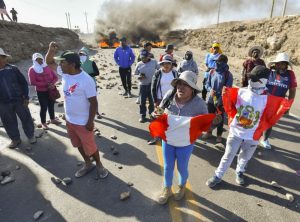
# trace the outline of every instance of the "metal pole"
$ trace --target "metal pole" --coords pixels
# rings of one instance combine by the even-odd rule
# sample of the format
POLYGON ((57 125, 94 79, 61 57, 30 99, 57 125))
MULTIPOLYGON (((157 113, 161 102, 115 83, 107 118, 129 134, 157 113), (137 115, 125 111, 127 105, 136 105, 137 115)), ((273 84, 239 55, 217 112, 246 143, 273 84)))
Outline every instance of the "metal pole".
POLYGON ((89 33, 88 23, 87 16, 87 12, 84 13, 86 19, 87 33, 89 33))
POLYGON ((219 0, 218 12, 217 21, 217 27, 219 24, 220 13, 221 7, 221 0, 219 0))
POLYGON ((67 28, 70 29, 69 24, 68 15, 69 14, 65 13, 67 22, 67 28))
POLYGON ((275 0, 272 0, 272 5, 271 9, 270 18, 274 17, 273 16, 273 12, 274 8, 275 0))
POLYGON ((283 18, 285 15, 286 9, 288 0, 285 0, 283 9, 282 16, 283 18))

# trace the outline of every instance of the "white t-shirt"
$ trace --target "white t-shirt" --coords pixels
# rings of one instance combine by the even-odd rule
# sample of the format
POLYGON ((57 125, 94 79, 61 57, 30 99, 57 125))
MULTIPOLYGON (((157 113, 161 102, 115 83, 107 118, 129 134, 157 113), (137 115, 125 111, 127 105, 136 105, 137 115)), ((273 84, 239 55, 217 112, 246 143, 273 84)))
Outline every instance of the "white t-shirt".
POLYGON ((94 80, 85 72, 83 70, 80 74, 74 75, 64 74, 62 77, 62 81, 63 89, 65 100, 64 107, 65 105, 66 120, 72 124, 81 125, 86 125, 89 115, 90 102, 87 99, 96 96, 96 88, 94 80))
POLYGON ((170 73, 166 73, 162 72, 161 80, 160 81, 160 85, 161 89, 162 90, 158 89, 158 93, 157 95, 158 99, 162 99, 168 90, 173 89, 173 85, 172 87, 171 83, 174 78, 172 71, 168 72, 170 73))

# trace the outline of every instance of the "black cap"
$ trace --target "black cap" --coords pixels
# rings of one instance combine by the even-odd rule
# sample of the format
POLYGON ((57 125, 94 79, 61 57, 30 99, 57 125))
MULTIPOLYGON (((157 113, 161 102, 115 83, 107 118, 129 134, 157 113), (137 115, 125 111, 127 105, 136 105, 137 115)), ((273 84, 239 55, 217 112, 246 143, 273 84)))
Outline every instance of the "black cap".
POLYGON ((73 63, 77 64, 79 63, 80 65, 80 57, 77 53, 70 51, 67 51, 63 52, 60 56, 56 57, 54 57, 55 60, 62 61, 67 61, 69 63, 73 63))
POLYGON ((221 62, 228 63, 228 57, 226 55, 222 54, 216 59, 217 62, 221 62))
POLYGON ((146 42, 143 46, 144 48, 150 46, 152 47, 152 43, 150 42, 146 42))
POLYGON ((174 49, 174 45, 170 44, 169 43, 166 47, 165 51, 172 50, 174 49))
POLYGON ((261 79, 263 78, 268 79, 270 74, 271 70, 262 65, 258 65, 253 68, 253 69, 250 73, 250 77, 251 81, 256 82, 260 79, 261 79))

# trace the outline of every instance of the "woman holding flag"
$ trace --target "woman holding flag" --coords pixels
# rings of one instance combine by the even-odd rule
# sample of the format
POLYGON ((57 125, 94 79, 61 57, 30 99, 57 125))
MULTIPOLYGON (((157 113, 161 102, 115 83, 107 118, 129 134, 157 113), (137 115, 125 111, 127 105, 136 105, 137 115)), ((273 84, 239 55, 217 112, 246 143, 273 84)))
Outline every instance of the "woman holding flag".
POLYGON ((152 122, 149 127, 152 137, 162 137, 162 148, 164 163, 164 187, 158 199, 158 204, 166 204, 169 198, 172 194, 171 190, 175 163, 176 162, 179 175, 179 186, 175 193, 174 198, 175 200, 179 200, 183 198, 185 191, 185 187, 188 177, 188 165, 191 154, 193 150, 194 143, 201 133, 208 130, 215 115, 213 114, 208 114, 206 103, 197 95, 200 91, 196 84, 197 82, 197 75, 191 71, 186 71, 181 74, 179 78, 174 79, 170 84, 175 88, 167 92, 159 106, 153 114, 158 118, 152 122), (159 111, 161 111, 165 109, 164 113, 159 111))

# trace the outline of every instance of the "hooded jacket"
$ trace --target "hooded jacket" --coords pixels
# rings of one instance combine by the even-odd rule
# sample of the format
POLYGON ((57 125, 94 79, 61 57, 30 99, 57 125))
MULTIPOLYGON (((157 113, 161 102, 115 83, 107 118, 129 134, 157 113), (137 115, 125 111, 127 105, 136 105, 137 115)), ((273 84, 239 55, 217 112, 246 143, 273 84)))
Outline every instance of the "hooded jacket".
POLYGON ((79 51, 80 53, 80 51, 85 53, 87 57, 86 61, 85 62, 81 64, 81 68, 92 77, 98 76, 99 74, 99 70, 95 62, 89 58, 89 54, 87 49, 84 47, 79 51))
POLYGON ((179 63, 179 67, 178 65, 177 70, 179 74, 179 76, 182 72, 187 71, 191 71, 197 74, 198 76, 199 70, 198 72, 198 67, 196 63, 193 59, 192 57, 190 60, 187 60, 185 59, 179 63))
POLYGON ((115 62, 117 63, 119 67, 124 68, 130 68, 133 63, 134 63, 135 57, 135 56, 132 50, 129 46, 125 46, 123 49, 122 45, 115 50, 114 55, 115 62))

